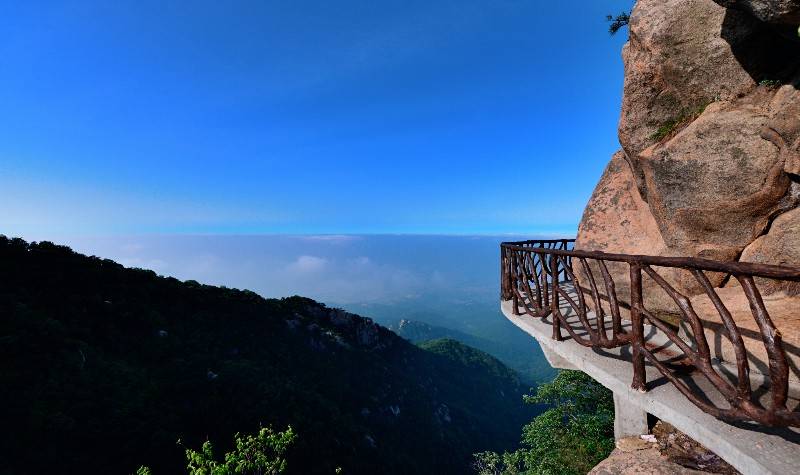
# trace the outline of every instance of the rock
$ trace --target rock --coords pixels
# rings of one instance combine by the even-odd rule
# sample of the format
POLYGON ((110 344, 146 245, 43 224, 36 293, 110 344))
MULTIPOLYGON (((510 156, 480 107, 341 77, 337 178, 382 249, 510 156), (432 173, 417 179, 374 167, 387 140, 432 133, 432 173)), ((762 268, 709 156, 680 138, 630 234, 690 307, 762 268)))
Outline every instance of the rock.
POLYGON ((771 142, 779 151, 780 160, 784 161, 784 172, 796 176, 800 175, 800 90, 800 74, 792 84, 788 84, 780 88, 774 96, 769 105, 772 116, 761 132, 762 138, 771 142))
MULTIPOLYGON (((629 43, 624 47, 625 75, 624 95, 618 131, 623 151, 614 155, 587 205, 578 232, 576 249, 635 254, 703 257, 727 262, 745 258, 779 264, 780 256, 765 247, 778 238, 783 221, 776 219, 800 204, 800 46, 780 35, 776 27, 753 16, 760 3, 776 11, 793 2, 730 2, 706 0, 639 0, 631 14, 629 43), (776 237, 762 239, 757 246, 750 244, 767 231, 776 237), (740 4, 734 10, 717 4, 740 4), (780 224, 774 231, 769 227, 773 221, 780 224)), ((664 317, 677 313, 677 306, 650 277, 644 277, 645 307, 664 317)), ((689 297, 700 294, 702 288, 688 272, 675 269, 656 269, 667 282, 689 297)), ((628 265, 612 264, 608 266, 622 300, 629 298, 628 265)), ((707 273, 713 286, 725 284, 726 275, 707 273)))
POLYGON ((664 421, 658 421, 652 429, 653 435, 657 440, 660 452, 669 461, 680 465, 686 468, 697 469, 707 472, 729 475, 739 475, 736 470, 717 455, 664 421))
MULTIPOLYGON (((622 152, 617 152, 606 168, 588 203, 579 226, 575 249, 601 251, 609 253, 662 255, 667 253, 667 249, 658 226, 650 211, 649 205, 643 200, 639 194, 631 168, 625 160, 622 152)), ((630 302, 630 288, 629 267, 626 263, 609 262, 605 263, 613 281, 618 298, 626 302, 630 302)), ((644 281, 646 302, 650 308, 669 308, 671 302, 663 293, 656 290, 652 282, 644 281)), ((605 294, 600 269, 590 259, 587 263, 598 285, 605 294)), ((579 260, 574 260, 573 265, 578 281, 586 288, 587 283, 579 260)))
POLYGON ((643 474, 654 475, 697 475, 705 473, 700 471, 683 467, 662 457, 656 447, 631 452, 615 449, 609 457, 590 470, 589 475, 639 475, 643 474))
POLYGON ((784 23, 796 26, 800 23, 800 1, 796 0, 713 0, 720 5, 729 8, 745 11, 762 21, 772 23, 784 23))
POLYGON ((606 168, 586 207, 578 229, 576 248, 596 250, 612 253, 642 254, 663 252, 665 248, 658 225, 650 212, 649 206, 639 194, 631 168, 625 160, 623 152, 616 152, 606 168))
MULTIPOLYGON (((737 281, 733 280, 715 291, 726 307, 742 336, 751 373, 769 374, 769 356, 764 345, 758 325, 749 302, 737 281)), ((782 338, 782 344, 789 362, 789 380, 793 383, 800 382, 800 315, 796 312, 800 305, 800 295, 790 295, 784 292, 765 292, 764 283, 756 279, 757 284, 762 292, 762 300, 773 323, 780 331, 782 338)), ((706 338, 709 343, 713 359, 733 365, 736 365, 736 354, 733 346, 727 337, 718 311, 707 295, 703 294, 690 298, 691 305, 704 322, 706 338)))
MULTIPOLYGON (((665 124, 716 99, 730 99, 746 92, 755 86, 755 81, 737 59, 728 40, 722 38, 722 27, 727 15, 726 9, 709 0, 639 0, 633 10, 629 26, 630 39, 623 49, 625 68, 624 93, 619 128, 620 143, 636 169, 635 160, 638 154, 654 142, 653 135, 665 124)), ((735 42, 747 40, 757 21, 742 13, 726 20, 739 31, 735 42)))
POLYGON ((711 104, 699 118, 666 143, 653 145, 639 155, 638 160, 644 174, 650 208, 668 247, 685 255, 700 256, 724 261, 735 260, 741 250, 765 229, 771 216, 780 209, 780 202, 788 190, 790 179, 784 172, 777 148, 760 136, 760 132, 768 121, 767 113, 761 108, 748 104, 711 104))
MULTIPOLYGON (((789 266, 800 266, 800 208, 796 208, 777 217, 772 224, 768 232, 754 241, 743 250, 740 261, 746 262, 765 263, 789 266)), ((800 284, 792 282, 783 282, 767 279, 757 278, 756 282, 760 291, 767 294, 782 291, 795 295, 800 293, 800 284)))
POLYGON ((653 429, 653 435, 623 438, 616 441, 616 448, 609 457, 591 470, 589 475, 628 475, 641 474, 660 475, 675 474, 684 475, 708 473, 708 472, 729 475, 737 475, 738 472, 716 455, 670 425, 659 420, 653 429))
POLYGON ((615 445, 617 449, 623 452, 631 452, 653 448, 652 442, 656 442, 654 441, 645 440, 640 436, 638 437, 634 436, 632 437, 627 437, 616 440, 615 445))

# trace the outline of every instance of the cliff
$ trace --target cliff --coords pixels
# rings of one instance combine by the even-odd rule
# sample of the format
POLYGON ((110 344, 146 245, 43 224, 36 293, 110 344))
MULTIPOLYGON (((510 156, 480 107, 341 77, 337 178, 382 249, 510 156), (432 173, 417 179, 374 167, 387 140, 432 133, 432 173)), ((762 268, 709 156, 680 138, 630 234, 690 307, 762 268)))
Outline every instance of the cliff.
MULTIPOLYGON (((576 248, 612 252, 674 256, 696 256, 725 261, 743 261, 800 266, 800 175, 800 39, 796 28, 800 22, 800 2, 771 0, 639 0, 633 9, 629 24, 630 36, 623 50, 625 69, 624 92, 618 131, 621 150, 613 156, 586 208, 579 226, 576 248)), ((663 273, 674 285, 691 296, 700 293, 697 283, 683 272, 663 273)), ((671 303, 651 287, 650 308, 668 308, 671 303)), ((794 289, 762 282, 762 291, 796 293, 794 289)), ((715 286, 732 286, 725 275, 708 275, 715 286)), ((619 266, 612 269, 625 290, 626 270, 619 266)))

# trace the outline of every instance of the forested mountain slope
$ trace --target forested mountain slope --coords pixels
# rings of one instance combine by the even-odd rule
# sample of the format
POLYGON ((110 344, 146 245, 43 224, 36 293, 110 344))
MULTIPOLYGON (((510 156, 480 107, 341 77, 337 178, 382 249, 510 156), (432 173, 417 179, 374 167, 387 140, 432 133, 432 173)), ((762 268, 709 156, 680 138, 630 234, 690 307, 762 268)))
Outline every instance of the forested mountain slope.
POLYGON ((154 475, 180 473, 185 469, 183 446, 198 448, 207 438, 224 451, 236 432, 252 432, 268 424, 280 430, 291 424, 299 437, 288 455, 290 473, 333 473, 338 466, 346 473, 461 473, 467 470, 473 451, 512 449, 518 441, 519 428, 534 415, 535 408, 523 407, 521 395, 526 391, 513 372, 489 356, 454 341, 440 341, 417 347, 368 319, 334 309, 305 298, 264 299, 254 293, 160 277, 148 270, 128 269, 112 261, 84 256, 50 243, 32 243, 0 236, 0 401, 0 473, 133 473, 140 464, 152 467, 154 475))

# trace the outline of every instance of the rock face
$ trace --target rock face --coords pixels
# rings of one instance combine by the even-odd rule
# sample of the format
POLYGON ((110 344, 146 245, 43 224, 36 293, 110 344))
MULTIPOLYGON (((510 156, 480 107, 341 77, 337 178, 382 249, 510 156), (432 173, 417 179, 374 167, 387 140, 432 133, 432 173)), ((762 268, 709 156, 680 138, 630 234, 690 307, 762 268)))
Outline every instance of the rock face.
MULTIPOLYGON (((696 256, 725 261, 741 260, 779 264, 800 265, 800 215, 796 210, 800 196, 800 43, 786 37, 782 24, 800 24, 800 0, 638 0, 630 17, 630 39, 622 51, 625 65, 624 95, 618 131, 622 150, 613 156, 588 204, 579 227, 576 249, 672 256, 696 256)), ((696 295, 702 289, 686 271, 661 271, 667 281, 688 295, 696 295)), ((627 282, 627 265, 611 269, 618 288, 627 282)), ((653 301, 652 306, 675 307, 664 294, 653 301)), ((708 275, 714 286, 729 285, 723 275, 708 275)), ((788 289, 767 285, 764 290, 772 292, 788 289)))
MULTIPOLYGON (((740 260, 747 262, 768 263, 782 265, 797 265, 800 261, 800 208, 796 208, 776 218, 768 232, 751 243, 742 254, 740 260)), ((766 279, 760 279, 757 283, 760 289, 769 293, 777 291, 786 291, 792 294, 800 293, 797 283, 780 283, 766 279)))
POLYGON ((772 215, 787 205, 782 200, 789 188, 790 181, 776 147, 759 136, 768 119, 766 112, 753 104, 715 103, 707 108, 704 113, 669 141, 648 147, 637 157, 638 165, 642 168, 651 210, 668 247, 689 255, 695 255, 720 260, 734 260, 744 247, 763 232, 772 215))
POLYGON ((786 23, 794 25, 800 24, 800 1, 794 0, 714 0, 719 4, 725 7, 746 11, 762 21, 773 23, 786 23))
MULTIPOLYGON (((736 60, 732 47, 722 36, 722 27, 727 15, 726 9, 709 0, 639 0, 633 10, 629 24, 630 38, 623 50, 625 69, 624 93, 619 128, 620 144, 636 170, 636 156, 655 141, 651 138, 661 126, 705 105, 717 98, 728 99, 743 93, 755 85, 755 81, 736 60)), ((734 41, 738 43, 746 39, 754 28, 755 20, 745 14, 737 12, 730 21, 741 31, 734 41)))
POLYGON ((611 159, 584 212, 579 229, 582 247, 614 253, 648 254, 654 252, 663 253, 665 246, 660 231, 647 203, 640 197, 632 171, 625 160, 623 152, 617 152, 611 159))
MULTIPOLYGON (((666 247, 657 224, 646 202, 640 197, 632 171, 625 160, 623 152, 617 152, 610 161, 585 210, 579 227, 577 247, 585 249, 598 250, 610 253, 649 254, 662 254, 666 252, 666 247)), ((609 273, 614 277, 617 294, 627 302, 630 294, 629 281, 626 277, 629 267, 624 263, 607 262, 609 273)), ((580 265, 576 260, 573 264, 579 280, 583 279, 582 269, 576 267, 580 265)), ((600 276, 599 270, 593 267, 593 275, 600 276)))
POLYGON ((739 473, 715 454, 663 421, 658 421, 652 431, 654 443, 642 438, 646 436, 622 438, 616 441, 616 448, 608 458, 601 462, 588 473, 591 475, 636 475, 640 474, 659 475, 689 475, 711 473, 730 475, 739 475, 739 473))

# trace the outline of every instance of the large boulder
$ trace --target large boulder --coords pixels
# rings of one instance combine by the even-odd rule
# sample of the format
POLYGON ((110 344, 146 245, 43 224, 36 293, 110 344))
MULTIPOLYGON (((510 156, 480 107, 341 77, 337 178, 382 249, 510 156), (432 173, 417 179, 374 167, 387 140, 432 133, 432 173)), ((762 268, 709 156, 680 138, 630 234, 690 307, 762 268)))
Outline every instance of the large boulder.
POLYGON ((715 103, 708 107, 702 115, 666 143, 653 145, 638 155, 638 161, 644 174, 650 208, 668 247, 676 253, 728 261, 735 260, 744 247, 763 232, 772 216, 796 203, 784 200, 790 185, 779 150, 776 146, 761 137, 761 132, 768 120, 767 112, 757 105, 745 103, 715 103))
POLYGON ((757 83, 736 58, 729 40, 722 37, 723 23, 727 22, 738 31, 738 36, 731 41, 737 44, 748 39, 757 22, 747 14, 734 14, 726 20, 728 12, 711 0, 639 0, 633 10, 629 25, 630 39, 623 49, 625 68, 624 92, 619 127, 619 141, 635 168, 635 157, 655 141, 654 135, 667 124, 677 121, 717 99, 730 99, 745 93, 757 83))

